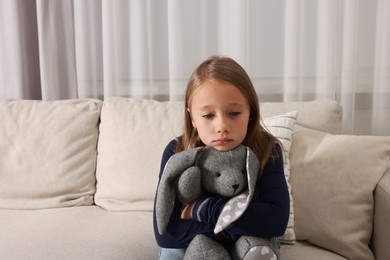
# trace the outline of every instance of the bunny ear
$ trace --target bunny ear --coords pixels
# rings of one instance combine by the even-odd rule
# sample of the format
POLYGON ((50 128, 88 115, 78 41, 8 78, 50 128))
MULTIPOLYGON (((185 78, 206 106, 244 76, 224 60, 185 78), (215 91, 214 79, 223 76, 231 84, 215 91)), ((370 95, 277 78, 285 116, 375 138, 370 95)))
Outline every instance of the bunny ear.
POLYGON ((157 226, 159 234, 163 234, 171 216, 173 210, 176 194, 176 188, 175 184, 179 178, 182 173, 188 168, 194 165, 195 161, 198 156, 199 152, 203 150, 203 147, 199 147, 183 151, 179 153, 175 154, 168 160, 166 164, 157 190, 156 201, 156 218, 157 226))
POLYGON ((245 163, 247 175, 248 183, 248 190, 239 195, 232 198, 226 203, 221 212, 218 219, 214 229, 215 234, 219 233, 240 217, 248 207, 250 202, 253 197, 256 184, 257 177, 260 165, 258 160, 256 156, 250 148, 246 147, 244 151, 246 154, 246 159, 245 163))

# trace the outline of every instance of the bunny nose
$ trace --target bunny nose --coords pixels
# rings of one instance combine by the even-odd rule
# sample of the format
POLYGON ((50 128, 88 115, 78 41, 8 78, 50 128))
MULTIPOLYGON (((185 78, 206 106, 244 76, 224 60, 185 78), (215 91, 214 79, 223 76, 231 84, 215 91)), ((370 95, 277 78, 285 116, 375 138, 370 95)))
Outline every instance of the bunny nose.
POLYGON ((233 186, 232 184, 232 188, 235 190, 238 189, 239 185, 240 184, 235 184, 233 186))

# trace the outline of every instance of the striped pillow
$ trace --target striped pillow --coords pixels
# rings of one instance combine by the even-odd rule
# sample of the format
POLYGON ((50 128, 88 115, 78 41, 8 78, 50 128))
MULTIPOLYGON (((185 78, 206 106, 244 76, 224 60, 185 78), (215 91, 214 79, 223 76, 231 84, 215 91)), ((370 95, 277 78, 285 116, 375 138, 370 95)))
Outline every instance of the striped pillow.
POLYGON ((285 234, 279 238, 281 242, 289 244, 295 244, 294 221, 294 217, 293 200, 291 192, 291 186, 289 182, 290 174, 290 164, 289 155, 292 142, 293 127, 294 127, 297 115, 297 111, 293 111, 282 115, 275 116, 264 118, 262 123, 263 127, 277 138, 282 143, 283 147, 284 172, 288 187, 289 191, 290 199, 290 213, 288 225, 285 234))

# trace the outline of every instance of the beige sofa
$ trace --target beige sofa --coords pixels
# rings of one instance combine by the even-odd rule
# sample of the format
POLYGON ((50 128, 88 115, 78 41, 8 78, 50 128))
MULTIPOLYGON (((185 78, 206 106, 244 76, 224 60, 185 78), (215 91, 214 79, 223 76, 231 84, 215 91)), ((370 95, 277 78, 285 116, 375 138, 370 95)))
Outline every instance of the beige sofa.
MULTIPOLYGON (((181 132, 183 107, 181 102, 161 102, 120 98, 109 98, 103 102, 95 100, 70 100, 46 102, 38 101, 0 101, 0 259, 156 259, 159 250, 154 238, 152 223, 152 210, 162 151, 167 143, 181 132)), ((390 226, 390 137, 354 136, 340 135, 342 110, 333 100, 295 103, 261 103, 261 111, 266 127, 280 136, 285 145, 286 177, 290 186, 292 208, 289 226, 283 238, 281 253, 283 259, 374 259, 390 259, 390 250, 388 246, 390 226), (289 134, 277 132, 286 127, 285 123, 295 130, 289 134), (296 117, 286 113, 297 110, 296 117)))

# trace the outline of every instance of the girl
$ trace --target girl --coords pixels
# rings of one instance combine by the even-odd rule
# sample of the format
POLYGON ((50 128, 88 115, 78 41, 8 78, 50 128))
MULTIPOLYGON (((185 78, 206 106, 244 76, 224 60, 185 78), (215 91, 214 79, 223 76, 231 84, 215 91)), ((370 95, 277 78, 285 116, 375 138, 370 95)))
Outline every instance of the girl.
POLYGON ((175 202, 173 213, 165 233, 161 236, 158 232, 155 219, 154 226, 156 241, 161 248, 159 259, 183 259, 185 249, 194 237, 199 234, 204 234, 228 247, 239 237, 243 235, 271 238, 280 236, 284 233, 287 226, 289 215, 289 195, 283 169, 283 160, 281 147, 277 139, 265 130, 260 123, 259 103, 257 95, 248 75, 240 65, 230 58, 213 56, 199 65, 192 74, 188 83, 185 99, 184 132, 182 136, 170 142, 163 153, 159 177, 160 179, 167 161, 174 154, 181 151, 201 146, 209 146, 221 151, 231 150, 241 144, 250 147, 257 156, 260 163, 260 170, 254 196, 250 205, 243 215, 234 223, 225 230, 217 235, 213 233, 214 226, 223 207, 228 199, 209 194, 202 195, 197 201, 190 205, 181 205, 180 201, 175 202))

